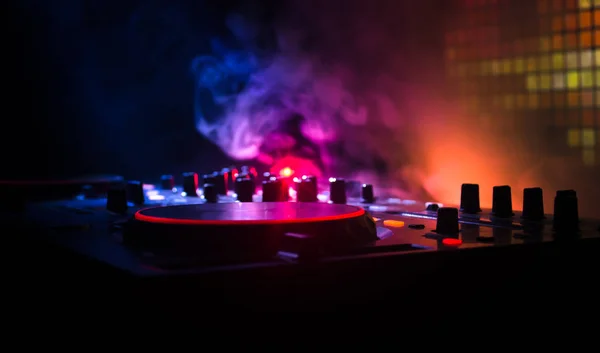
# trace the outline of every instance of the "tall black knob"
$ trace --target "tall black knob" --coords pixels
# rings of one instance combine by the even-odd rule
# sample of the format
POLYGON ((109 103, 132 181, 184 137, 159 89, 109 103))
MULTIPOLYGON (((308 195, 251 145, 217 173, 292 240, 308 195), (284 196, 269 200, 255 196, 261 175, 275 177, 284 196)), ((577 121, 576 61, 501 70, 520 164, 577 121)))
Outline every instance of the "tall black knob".
POLYGON ((218 199, 218 193, 216 187, 212 184, 204 184, 203 187, 203 191, 204 199, 205 199, 207 203, 217 203, 218 199))
POLYGON ((330 180, 330 201, 335 204, 345 204, 347 201, 345 179, 338 179, 334 178, 330 180))
POLYGON ((115 188, 107 190, 107 197, 106 208, 109 212, 120 213, 125 213, 128 208, 127 197, 127 193, 125 188, 115 188))
POLYGON ((367 203, 373 203, 375 200, 373 188, 374 187, 370 184, 363 184, 362 187, 361 192, 361 196, 362 202, 367 203))
POLYGON ((265 202, 274 202, 278 201, 279 185, 277 185, 276 180, 266 180, 262 182, 262 201, 265 202))
POLYGON ((198 174, 194 172, 186 172, 188 173, 183 173, 183 190, 186 194, 188 196, 198 196, 197 192, 198 186, 198 174))
POLYGON ((209 178, 208 182, 205 178, 205 183, 214 185, 214 186, 216 190, 219 195, 226 195, 228 190, 227 187, 227 173, 219 172, 214 172, 209 178))
POLYGON ((512 207, 512 199, 511 190, 510 186, 505 185, 503 186, 493 186, 492 216, 500 218, 509 218, 514 215, 512 207))
POLYGON ((578 202, 576 191, 572 190, 562 190, 557 192, 554 201, 554 211, 553 226, 555 230, 559 232, 572 231, 579 231, 579 225, 578 202))
POLYGON ((464 213, 471 214, 475 214, 481 212, 480 203, 479 184, 462 184, 461 188, 460 207, 460 211, 464 213))
POLYGON ((165 175, 161 176, 161 189, 166 190, 171 190, 175 187, 175 183, 173 175, 165 175))
POLYGON ((226 188, 228 191, 234 189, 235 179, 234 173, 237 174, 237 171, 234 166, 230 168, 223 168, 221 172, 224 176, 226 184, 226 188))
POLYGON ((143 187, 143 183, 139 181, 128 181, 126 188, 127 199, 133 203, 137 205, 142 205, 145 201, 145 197, 143 187))
POLYGON ((316 202, 317 200, 318 191, 317 182, 317 178, 312 176, 306 176, 308 177, 303 177, 300 181, 296 183, 296 189, 297 193, 296 197, 298 202, 316 202))
POLYGON ((241 202, 253 202, 253 196, 255 188, 255 185, 253 180, 249 178, 245 177, 238 177, 236 180, 236 188, 235 186, 237 196, 237 200, 241 202))
POLYGON ((440 207, 437 212, 437 219, 435 232, 444 235, 457 235, 459 232, 459 224, 458 209, 454 208, 444 207, 440 207))
POLYGON ((537 221, 544 219, 543 189, 536 187, 534 188, 525 188, 523 191, 523 204, 522 217, 524 220, 537 221))

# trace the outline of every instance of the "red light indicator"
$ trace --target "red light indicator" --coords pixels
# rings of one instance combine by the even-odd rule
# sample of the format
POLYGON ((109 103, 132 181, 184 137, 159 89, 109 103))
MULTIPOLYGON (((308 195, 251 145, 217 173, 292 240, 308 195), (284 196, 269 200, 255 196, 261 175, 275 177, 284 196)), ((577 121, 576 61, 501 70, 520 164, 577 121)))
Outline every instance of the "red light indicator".
POLYGON ((444 238, 442 241, 443 245, 451 247, 457 247, 461 245, 462 245, 462 240, 454 238, 444 238))

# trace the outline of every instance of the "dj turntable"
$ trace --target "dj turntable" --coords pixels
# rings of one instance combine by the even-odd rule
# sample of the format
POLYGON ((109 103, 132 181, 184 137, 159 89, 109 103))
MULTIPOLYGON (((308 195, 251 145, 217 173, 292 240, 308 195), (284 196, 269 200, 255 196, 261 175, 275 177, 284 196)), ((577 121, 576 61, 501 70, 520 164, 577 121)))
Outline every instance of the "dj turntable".
MULTIPOLYGON (((223 307, 261 312, 286 311, 402 312, 406 315, 439 310, 437 305, 420 305, 425 302, 444 300, 464 301, 465 293, 471 293, 471 304, 491 298, 531 296, 542 287, 565 286, 563 280, 572 279, 573 269, 595 264, 600 237, 600 221, 580 219, 576 191, 566 190, 547 196, 539 187, 516 191, 505 185, 482 191, 477 184, 462 184, 460 205, 451 206, 438 203, 399 199, 378 195, 376 186, 335 178, 323 180, 310 176, 295 178, 259 174, 252 168, 244 167, 239 170, 231 168, 203 176, 186 172, 177 184, 171 175, 162 176, 155 184, 113 177, 94 183, 77 183, 81 189, 72 196, 72 182, 65 193, 58 192, 63 182, 41 188, 54 188, 61 198, 31 198, 31 188, 16 204, 22 205, 1 212, 2 221, 34 244, 46 244, 36 252, 44 277, 56 272, 76 278, 79 287, 91 286, 91 291, 104 290, 110 286, 123 285, 113 299, 121 304, 128 300, 139 308, 143 303, 163 312, 193 313, 222 312, 223 307), (493 193, 492 210, 481 209, 479 199, 480 192, 493 193), (513 211, 512 196, 514 192, 523 192, 522 212, 513 211), (555 197, 552 215, 544 211, 543 197, 555 197), (86 271, 88 279, 82 279, 80 271, 86 271), (517 284, 520 293, 511 292, 517 284)), ((19 195, 7 182, 0 189, 14 198, 19 195)), ((445 313, 463 309, 445 308, 445 313)))

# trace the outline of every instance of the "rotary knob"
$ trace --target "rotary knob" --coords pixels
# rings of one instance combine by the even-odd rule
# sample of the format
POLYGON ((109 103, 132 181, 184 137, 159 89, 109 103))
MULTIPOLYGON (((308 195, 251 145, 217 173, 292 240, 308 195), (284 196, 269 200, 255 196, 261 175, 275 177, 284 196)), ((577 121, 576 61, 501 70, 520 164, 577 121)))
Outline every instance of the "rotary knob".
POLYGON ((370 184, 364 184, 362 185, 361 194, 361 198, 363 203, 373 203, 375 200, 373 188, 374 187, 370 184))
POLYGON ((253 202, 253 196, 255 188, 254 180, 247 177, 238 177, 236 180, 236 185, 235 187, 237 196, 237 200, 241 202, 253 202))
POLYGON ((121 214, 126 212, 128 208, 127 197, 127 193, 125 188, 112 188, 107 191, 106 208, 109 212, 117 213, 121 214))
POLYGON ((476 214, 482 211, 480 207, 480 203, 479 184, 462 184, 461 188, 460 207, 460 211, 467 214, 476 214))
POLYGON ((346 189, 346 184, 344 179, 332 178, 330 181, 330 201, 335 204, 344 204, 347 202, 346 189))
POLYGON ((183 191, 185 192, 187 196, 198 196, 197 192, 198 186, 198 174, 194 172, 188 172, 183 174, 183 191))
POLYGON ((492 216, 500 218, 509 218, 514 215, 512 207, 512 202, 511 187, 507 185, 502 186, 494 186, 493 189, 492 212, 492 216))
POLYGON ((204 184, 203 187, 203 191, 204 199, 205 199, 207 203, 217 203, 218 199, 218 194, 217 190, 215 186, 211 184, 204 184))
POLYGON ((437 219, 435 232, 444 235, 457 235, 459 232, 459 224, 458 209, 454 208, 446 207, 440 207, 437 212, 437 219))
POLYGON ((580 230, 579 229, 578 198, 575 190, 561 190, 556 193, 554 201, 554 207, 553 228, 558 232, 571 232, 580 230))
POLYGON ((534 188, 525 188, 523 191, 523 202, 522 219, 527 220, 534 221, 538 221, 544 219, 543 189, 536 187, 534 188))
POLYGON ((318 201, 317 196, 318 195, 317 178, 313 176, 306 176, 296 183, 297 199, 298 202, 314 202, 318 201))
POLYGON ((126 188, 127 200, 137 205, 141 205, 145 203, 145 198, 143 186, 143 183, 139 181, 128 181, 126 188))
POLYGON ((263 181, 262 186, 263 193, 262 198, 262 202, 274 202, 283 201, 283 184, 281 180, 275 179, 271 179, 273 180, 263 181))
POLYGON ((173 175, 165 175, 161 176, 161 189, 166 190, 171 190, 175 187, 175 183, 173 175))

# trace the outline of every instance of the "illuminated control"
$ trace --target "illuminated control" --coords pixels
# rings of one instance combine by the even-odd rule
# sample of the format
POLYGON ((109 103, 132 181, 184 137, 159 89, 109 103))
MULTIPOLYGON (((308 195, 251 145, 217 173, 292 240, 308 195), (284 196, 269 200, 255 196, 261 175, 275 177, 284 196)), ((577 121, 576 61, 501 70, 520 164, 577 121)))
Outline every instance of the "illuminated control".
POLYGON ((506 185, 502 186, 493 186, 492 214, 494 217, 505 218, 509 218, 514 215, 512 207, 512 200, 511 187, 506 185))
POLYGON ((454 235, 458 234, 459 230, 459 226, 458 209, 454 208, 447 207, 443 207, 438 209, 437 214, 437 219, 435 232, 444 235, 454 235))
POLYGON ((441 241, 444 246, 451 247, 458 247, 462 245, 462 240, 454 238, 445 238, 441 241))
POLYGON ((384 226, 394 228, 399 228, 404 227, 405 223, 405 222, 397 220, 384 220, 383 223, 384 226))
POLYGON ((480 203, 479 184, 462 184, 461 188, 460 209, 461 212, 469 214, 475 214, 481 212, 480 203))
POLYGON ((522 218, 526 220, 536 221, 544 219, 543 189, 539 188, 525 188, 523 192, 523 205, 522 218))
POLYGON ((199 195, 197 195, 197 191, 199 183, 198 178, 198 174, 194 172, 186 172, 188 173, 183 173, 183 191, 186 195, 187 196, 191 196, 195 197, 199 195))

